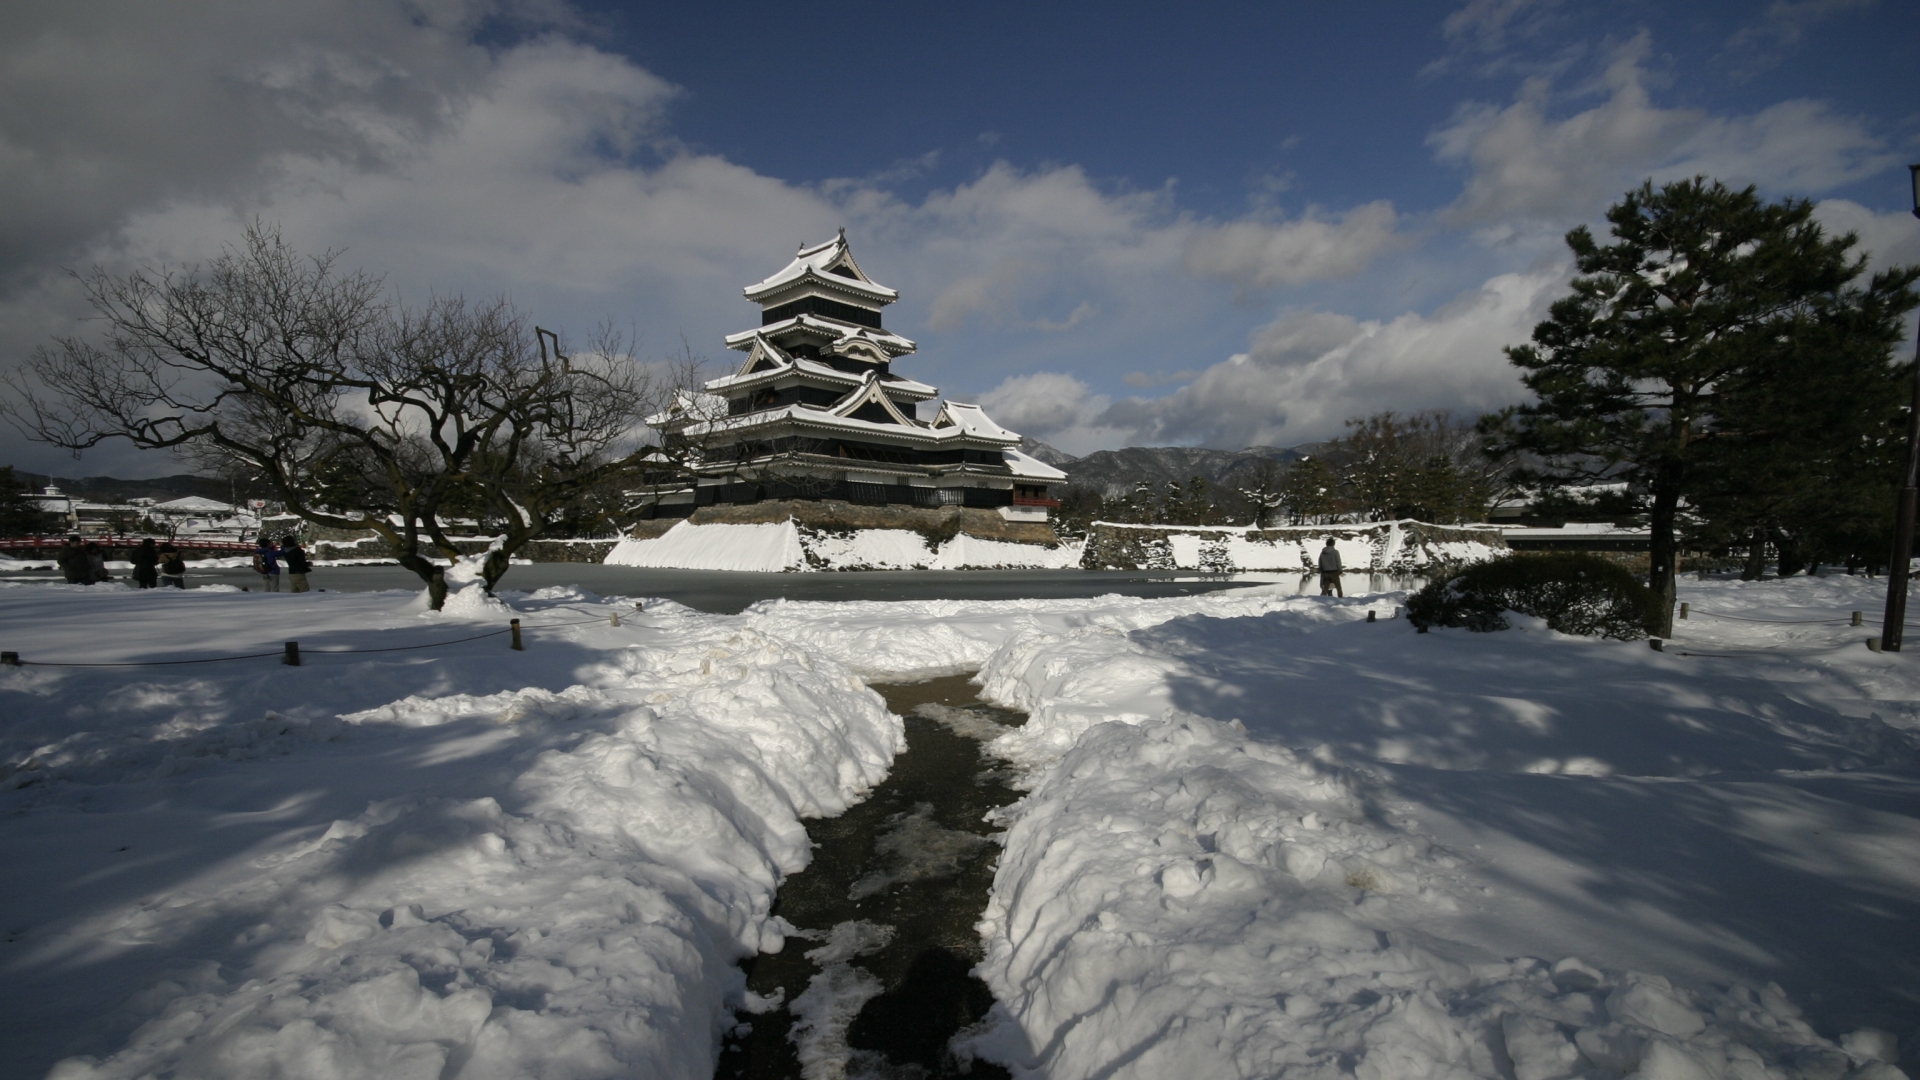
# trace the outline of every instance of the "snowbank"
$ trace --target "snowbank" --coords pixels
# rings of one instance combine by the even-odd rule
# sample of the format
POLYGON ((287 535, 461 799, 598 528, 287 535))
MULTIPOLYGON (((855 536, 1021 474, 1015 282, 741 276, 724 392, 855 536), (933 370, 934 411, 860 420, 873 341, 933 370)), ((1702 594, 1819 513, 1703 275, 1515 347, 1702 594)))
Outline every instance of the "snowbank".
POLYGON ((622 540, 605 558, 606 564, 671 568, 772 572, 820 570, 1063 568, 1079 566, 1081 550, 1073 545, 1046 546, 984 539, 961 533, 936 546, 921 532, 904 529, 825 530, 803 527, 790 520, 774 524, 695 524, 680 521, 659 538, 622 540))
POLYGON ((1869 654, 1844 623, 1876 583, 1827 580, 1744 587, 1694 586, 1682 591, 1697 612, 1676 642, 1716 656, 1685 657, 1541 632, 1412 634, 1404 622, 1360 623, 1360 608, 1302 600, 1257 618, 1190 616, 1126 634, 1106 627, 1013 634, 984 666, 986 697, 1032 712, 1029 723, 991 748, 1026 767, 1031 794, 1002 814, 1010 829, 983 928, 998 1019, 972 1045, 1022 1076, 1892 1077, 1889 1027, 1911 1048, 1920 1030, 1899 991, 1915 974, 1920 787, 1910 715, 1920 682, 1909 660, 1869 654), (1758 619, 1824 613, 1831 627, 1708 620, 1698 610, 1758 619))
POLYGON ((37 868, 0 888, 10 930, 10 971, 0 990, 11 1062, 58 1077, 219 1076, 710 1076, 719 1032, 744 994, 737 959, 782 944, 782 923, 768 915, 776 883, 811 857, 801 817, 837 814, 885 775, 902 737, 900 723, 848 668, 742 626, 666 610, 610 626, 608 605, 520 599, 530 647, 515 654, 497 637, 433 652, 345 655, 326 649, 444 640, 474 621, 410 614, 411 594, 263 596, 86 592, 59 586, 0 589, 6 625, 38 627, 30 657, 121 660, 202 650, 252 652, 262 633, 306 642, 306 666, 289 670, 269 660, 173 669, 7 669, 0 678, 9 807, 0 847, 12 865, 37 868), (162 615, 183 628, 177 644, 160 631, 162 615))

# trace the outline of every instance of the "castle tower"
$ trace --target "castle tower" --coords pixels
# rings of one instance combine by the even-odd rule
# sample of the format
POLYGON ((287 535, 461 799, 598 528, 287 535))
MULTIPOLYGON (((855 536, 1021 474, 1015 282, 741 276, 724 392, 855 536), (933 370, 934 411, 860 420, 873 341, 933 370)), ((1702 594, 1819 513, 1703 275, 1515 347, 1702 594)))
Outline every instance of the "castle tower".
POLYGON ((1065 474, 1017 450, 1021 436, 998 426, 977 406, 943 401, 931 420, 918 419, 918 406, 937 397, 937 388, 893 373, 893 361, 914 354, 916 343, 884 329, 883 309, 898 299, 898 293, 868 277, 856 262, 843 231, 827 243, 803 247, 787 266, 743 291, 760 309, 760 326, 726 336, 727 347, 747 354, 733 373, 707 382, 704 392, 651 419, 676 457, 689 462, 693 483, 655 492, 657 516, 684 516, 700 506, 784 499, 838 499, 870 505, 963 506, 997 510, 1010 520, 1045 521, 1052 505, 1047 485, 1064 481, 1065 474))

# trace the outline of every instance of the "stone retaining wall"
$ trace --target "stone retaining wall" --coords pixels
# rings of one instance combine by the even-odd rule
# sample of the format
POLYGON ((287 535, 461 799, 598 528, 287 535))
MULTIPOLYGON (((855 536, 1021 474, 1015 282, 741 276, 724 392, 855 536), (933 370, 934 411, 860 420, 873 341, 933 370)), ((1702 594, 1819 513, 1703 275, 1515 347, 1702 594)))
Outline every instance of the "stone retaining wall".
POLYGON ((1476 561, 1506 553, 1508 545, 1497 530, 1439 526, 1405 519, 1397 522, 1270 528, 1136 525, 1096 522, 1090 528, 1082 566, 1089 569, 1191 569, 1223 573, 1260 570, 1313 571, 1319 551, 1329 537, 1335 540, 1347 571, 1389 574, 1417 573, 1443 563, 1476 561))

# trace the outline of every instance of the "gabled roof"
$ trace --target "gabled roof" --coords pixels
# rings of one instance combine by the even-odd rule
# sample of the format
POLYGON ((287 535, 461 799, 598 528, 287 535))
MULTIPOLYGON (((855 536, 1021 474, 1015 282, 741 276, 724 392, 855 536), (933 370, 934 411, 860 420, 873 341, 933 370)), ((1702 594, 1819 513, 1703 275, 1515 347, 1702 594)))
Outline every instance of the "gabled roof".
POLYGON ((883 304, 890 303, 899 297, 894 290, 877 284, 867 277, 854 261, 843 228, 837 237, 822 244, 802 247, 791 263, 771 276, 744 289, 747 299, 757 302, 789 286, 807 280, 860 295, 883 304))
POLYGON ((979 406, 946 400, 930 426, 937 430, 944 427, 956 427, 968 435, 987 440, 1017 443, 1021 438, 1018 434, 1003 428, 992 421, 979 406))
POLYGON ((898 424, 911 428, 920 429, 924 426, 904 415, 882 388, 877 372, 869 372, 862 380, 862 385, 824 411, 836 417, 848 417, 868 404, 879 404, 898 424))
POLYGON ((727 335, 724 340, 729 349, 750 349, 755 336, 764 336, 773 339, 795 330, 809 331, 832 340, 836 345, 849 339, 868 341, 894 356, 913 352, 917 347, 913 341, 887 331, 860 327, 810 314, 802 314, 749 330, 727 335))

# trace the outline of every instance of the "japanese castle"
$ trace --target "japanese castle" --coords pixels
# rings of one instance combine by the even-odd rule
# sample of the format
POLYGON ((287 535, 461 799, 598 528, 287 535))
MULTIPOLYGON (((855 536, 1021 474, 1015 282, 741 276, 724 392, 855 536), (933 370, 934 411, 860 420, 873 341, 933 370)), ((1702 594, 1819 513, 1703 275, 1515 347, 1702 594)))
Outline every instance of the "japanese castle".
POLYGON ((802 248, 787 266, 743 291, 761 310, 760 326, 725 337, 728 347, 746 354, 734 373, 706 382, 704 394, 689 394, 649 421, 690 465, 694 483, 653 489, 658 500, 649 516, 685 517, 699 507, 792 499, 841 500, 856 504, 989 509, 1012 521, 1044 522, 1057 501, 1048 497, 1048 485, 1063 482, 1066 474, 1018 450, 1021 436, 996 424, 978 406, 943 400, 931 420, 917 419, 917 405, 937 398, 938 389, 895 373, 891 364, 917 350, 914 342, 884 329, 881 310, 898 299, 897 292, 872 280, 856 263, 843 231, 827 243, 802 248))

